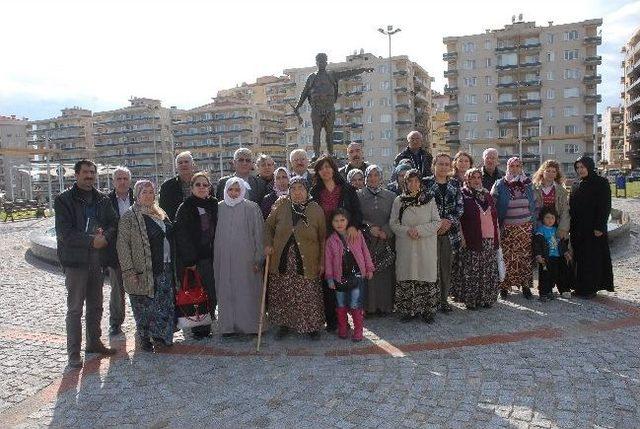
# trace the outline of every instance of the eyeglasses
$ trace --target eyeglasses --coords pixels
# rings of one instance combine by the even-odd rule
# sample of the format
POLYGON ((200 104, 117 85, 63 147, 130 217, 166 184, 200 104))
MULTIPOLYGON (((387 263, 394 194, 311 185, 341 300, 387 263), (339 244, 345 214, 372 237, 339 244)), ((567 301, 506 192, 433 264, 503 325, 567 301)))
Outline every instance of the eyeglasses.
POLYGON ((210 184, 202 182, 198 182, 193 184, 195 185, 193 186, 198 187, 203 187, 207 188, 210 187, 210 184))
POLYGON ((247 162, 249 163, 253 161, 249 158, 239 158, 235 161, 240 162, 247 162))

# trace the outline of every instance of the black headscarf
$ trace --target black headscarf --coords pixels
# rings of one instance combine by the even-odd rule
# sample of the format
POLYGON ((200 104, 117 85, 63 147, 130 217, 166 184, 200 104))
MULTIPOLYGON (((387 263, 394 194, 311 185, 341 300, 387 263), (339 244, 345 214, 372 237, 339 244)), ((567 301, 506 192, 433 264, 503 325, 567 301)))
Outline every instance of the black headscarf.
POLYGON ((309 225, 306 213, 306 209, 308 205, 311 200, 309 197, 309 191, 307 185, 307 181, 300 176, 295 176, 290 179, 289 186, 289 191, 293 184, 302 184, 307 192, 307 200, 302 203, 295 203, 291 197, 291 192, 289 192, 288 198, 290 199, 292 207, 292 219, 294 227, 301 219, 307 228, 309 225))
POLYGON ((415 169, 411 169, 406 172, 404 183, 404 191, 400 197, 401 205, 399 211, 399 221, 402 221, 403 214, 406 209, 412 206, 420 206, 429 203, 433 196, 434 195, 426 190, 421 181, 421 187, 416 193, 410 194, 408 190, 408 180, 413 177, 421 178, 421 174, 419 170, 415 169))
POLYGON ((574 162, 574 169, 577 173, 577 164, 580 163, 586 167, 588 171, 588 176, 585 178, 579 178, 583 180, 589 179, 597 175, 596 170, 594 159, 588 156, 583 156, 579 158, 574 162))

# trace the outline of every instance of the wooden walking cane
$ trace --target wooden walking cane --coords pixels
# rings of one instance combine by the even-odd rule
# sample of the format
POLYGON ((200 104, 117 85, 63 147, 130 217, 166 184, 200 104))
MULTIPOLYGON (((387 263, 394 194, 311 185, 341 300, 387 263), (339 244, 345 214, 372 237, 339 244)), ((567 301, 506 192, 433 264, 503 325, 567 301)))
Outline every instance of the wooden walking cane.
POLYGON ((263 281, 262 295, 261 298, 260 313, 257 342, 256 352, 259 353, 260 349, 261 340, 263 323, 265 308, 266 292, 267 288, 269 267, 270 261, 270 254, 266 255, 265 269, 263 281))

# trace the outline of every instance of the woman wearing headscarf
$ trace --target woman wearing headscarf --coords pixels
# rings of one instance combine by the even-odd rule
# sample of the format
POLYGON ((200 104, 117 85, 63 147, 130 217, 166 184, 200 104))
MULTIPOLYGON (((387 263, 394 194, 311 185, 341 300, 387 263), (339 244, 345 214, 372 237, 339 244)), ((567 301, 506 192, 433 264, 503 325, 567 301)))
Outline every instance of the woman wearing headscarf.
POLYGON ((155 202, 156 192, 153 183, 148 180, 139 180, 134 187, 135 204, 121 216, 118 229, 117 249, 120 265, 122 269, 124 289, 128 293, 136 325, 137 346, 146 351, 159 351, 168 346, 172 346, 174 329, 174 313, 175 255, 173 243, 173 228, 165 212, 155 202))
POLYGON ((288 170, 284 167, 279 167, 274 171, 273 190, 264 197, 260 206, 265 220, 266 220, 273 206, 277 199, 288 194, 289 190, 289 181, 290 175, 288 170))
POLYGON ((612 265, 608 241, 607 224, 611 209, 611 195, 610 186, 607 180, 596 173, 593 159, 585 156, 578 159, 574 164, 574 168, 578 176, 578 180, 573 184, 570 196, 570 239, 573 250, 577 276, 575 294, 580 297, 592 298, 600 290, 614 291, 612 265))
POLYGON ((395 235, 396 241, 396 275, 395 310, 399 313, 401 322, 408 322, 419 315, 425 323, 432 323, 439 303, 439 292, 437 282, 437 232, 440 227, 440 219, 437 206, 433 196, 423 188, 420 173, 417 169, 410 169, 405 176, 405 189, 402 195, 397 197, 394 201, 390 218, 390 226, 395 235))
POLYGON ((347 172, 347 182, 357 190, 364 188, 365 179, 363 171, 359 169, 355 168, 347 172))
POLYGON ((317 203, 309 199, 306 180, 299 176, 295 176, 290 180, 288 196, 277 201, 270 213, 265 225, 265 254, 271 255, 269 267, 268 314, 270 323, 279 327, 275 337, 280 340, 291 331, 304 334, 309 334, 312 339, 318 339, 325 323, 321 278, 324 268, 324 242, 326 234, 326 225, 324 213, 317 203))
POLYGON ((531 290, 533 283, 532 233, 536 215, 535 202, 531 180, 523 173, 521 160, 517 157, 511 157, 507 163, 507 174, 494 183, 491 194, 496 201, 497 212, 502 234, 502 246, 506 271, 505 279, 500 285, 501 298, 506 299, 511 288, 521 288, 524 296, 528 299, 532 298, 531 290))
POLYGON ((465 183, 462 189, 463 207, 463 213, 460 221, 464 240, 459 254, 459 274, 457 278, 458 284, 453 288, 456 300, 465 303, 467 309, 475 310, 482 306, 486 308, 492 307, 497 299, 499 284, 499 277, 497 261, 497 251, 499 244, 499 234, 497 212, 494 200, 487 190, 483 188, 482 179, 482 170, 478 168, 472 168, 466 171, 465 183))
MULTIPOLYGON (((217 304, 215 292, 213 265, 213 251, 217 219, 218 203, 217 199, 210 194, 211 183, 206 173, 198 171, 191 179, 191 194, 179 207, 176 213, 175 222, 177 253, 177 270, 180 280, 184 274, 184 270, 197 270, 202 279, 203 285, 206 289, 211 317, 215 320, 215 309, 217 304)), ((207 325, 190 328, 194 338, 199 339, 209 336, 211 332, 211 325, 207 325)))
MULTIPOLYGON (((387 246, 393 247, 393 232, 388 224, 392 208, 396 195, 383 187, 383 171, 378 165, 370 165, 365 172, 365 187, 357 192, 362 210, 368 246, 372 256, 381 254, 376 250, 383 249, 387 246)), ((368 285, 365 297, 365 310, 369 313, 376 313, 380 315, 385 315, 393 311, 393 301, 395 290, 395 264, 392 263, 381 269, 377 266, 372 279, 368 280, 368 285)), ((381 261, 374 260, 374 264, 381 261)))
POLYGON ((258 312, 261 298, 261 268, 264 252, 263 226, 264 222, 259 206, 245 197, 249 185, 240 177, 231 177, 226 181, 223 194, 224 199, 218 203, 218 219, 216 229, 214 247, 214 265, 216 296, 218 301, 218 322, 220 331, 224 337, 236 334, 253 334, 258 332, 259 316, 258 312))
POLYGON ((404 179, 406 172, 413 168, 412 167, 408 159, 407 162, 401 162, 396 166, 394 170, 391 178, 391 182, 387 185, 387 189, 394 193, 397 196, 403 193, 404 185, 404 179))

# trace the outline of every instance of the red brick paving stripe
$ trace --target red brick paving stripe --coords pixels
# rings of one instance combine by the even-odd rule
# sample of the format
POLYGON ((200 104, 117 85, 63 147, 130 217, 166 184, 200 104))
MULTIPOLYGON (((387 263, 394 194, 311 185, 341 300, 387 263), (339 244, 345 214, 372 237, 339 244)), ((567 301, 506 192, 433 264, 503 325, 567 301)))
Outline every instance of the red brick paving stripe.
POLYGON ((66 345, 66 336, 58 334, 42 332, 37 332, 26 330, 12 326, 3 326, 3 328, 0 332, 0 338, 4 338, 8 340, 27 340, 38 341, 40 342, 66 345))

